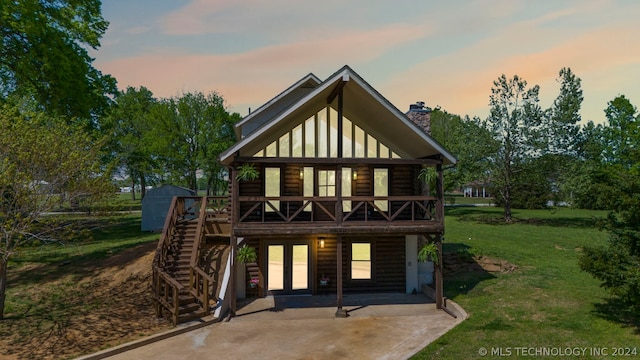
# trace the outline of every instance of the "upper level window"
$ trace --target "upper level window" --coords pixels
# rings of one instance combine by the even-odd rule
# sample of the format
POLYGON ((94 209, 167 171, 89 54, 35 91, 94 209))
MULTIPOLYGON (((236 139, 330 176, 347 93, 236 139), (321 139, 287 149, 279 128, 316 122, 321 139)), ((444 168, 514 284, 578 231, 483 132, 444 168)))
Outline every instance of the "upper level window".
POLYGON ((327 106, 314 115, 301 122, 288 132, 280 136, 273 142, 254 154, 255 157, 291 157, 314 158, 337 158, 339 153, 345 158, 399 158, 400 156, 362 128, 343 116, 342 128, 338 129, 338 117, 337 112, 332 106, 327 106), (338 136, 342 136, 342 149, 338 149, 338 136))
MULTIPOLYGON (((268 167, 265 170, 265 179, 264 183, 265 187, 265 197, 280 197, 280 168, 268 167)), ((280 204, 278 200, 269 200, 267 201, 277 209, 279 209, 280 204)), ((269 205, 265 205, 265 212, 273 212, 274 210, 269 205)))
POLYGON ((336 196, 336 187, 335 170, 318 170, 318 195, 327 197, 336 196))
MULTIPOLYGON (((374 196, 379 197, 388 197, 389 181, 388 169, 384 168, 375 168, 374 171, 374 196)), ((388 211, 388 200, 377 200, 373 203, 382 211, 388 211)))

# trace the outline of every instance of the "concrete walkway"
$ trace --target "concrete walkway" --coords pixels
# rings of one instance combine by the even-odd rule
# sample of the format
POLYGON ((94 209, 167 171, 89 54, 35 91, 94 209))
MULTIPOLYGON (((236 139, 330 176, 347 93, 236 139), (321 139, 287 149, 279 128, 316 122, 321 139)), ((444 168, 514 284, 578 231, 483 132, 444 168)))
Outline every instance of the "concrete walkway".
POLYGON ((434 303, 424 295, 396 294, 372 294, 368 295, 345 295, 344 307, 348 312, 348 318, 335 318, 335 296, 266 297, 247 302, 238 312, 238 316, 230 321, 217 323, 108 357, 110 359, 152 360, 197 359, 407 359, 465 319, 467 313, 449 300, 447 305, 459 318, 454 317, 441 310, 437 310, 434 303))

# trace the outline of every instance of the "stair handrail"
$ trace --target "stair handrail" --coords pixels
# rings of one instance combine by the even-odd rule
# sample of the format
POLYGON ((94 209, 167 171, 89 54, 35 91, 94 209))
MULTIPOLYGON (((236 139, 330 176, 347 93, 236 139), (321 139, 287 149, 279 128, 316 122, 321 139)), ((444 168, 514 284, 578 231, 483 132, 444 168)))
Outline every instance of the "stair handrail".
POLYGON ((177 221, 184 211, 184 199, 173 196, 158 244, 152 265, 153 280, 152 287, 155 297, 156 316, 161 317, 164 309, 169 312, 171 319, 170 319, 174 326, 177 324, 178 317, 179 295, 183 290, 183 286, 179 283, 165 271, 165 264, 171 244, 172 235, 175 231, 177 221))
POLYGON ((204 227, 206 223, 206 217, 207 197, 205 196, 201 198, 201 204, 199 212, 198 220, 194 242, 193 250, 191 255, 190 262, 191 267, 197 267, 201 248, 202 240, 205 234, 204 227))
POLYGON ((156 267, 164 268, 164 262, 166 259, 167 253, 171 240, 171 236, 175 229, 176 222, 179 216, 179 202, 185 202, 177 196, 173 196, 168 212, 158 244, 153 262, 153 266, 156 267))
POLYGON ((210 314, 209 299, 209 284, 213 284, 213 277, 207 274, 201 269, 199 267, 199 260, 203 241, 205 234, 204 228, 206 224, 208 199, 206 195, 201 198, 201 204, 198 216, 198 220, 193 248, 190 260, 190 278, 189 282, 191 291, 201 303, 203 309, 206 315, 210 314), (202 291, 200 291, 199 283, 201 278, 203 282, 202 291))

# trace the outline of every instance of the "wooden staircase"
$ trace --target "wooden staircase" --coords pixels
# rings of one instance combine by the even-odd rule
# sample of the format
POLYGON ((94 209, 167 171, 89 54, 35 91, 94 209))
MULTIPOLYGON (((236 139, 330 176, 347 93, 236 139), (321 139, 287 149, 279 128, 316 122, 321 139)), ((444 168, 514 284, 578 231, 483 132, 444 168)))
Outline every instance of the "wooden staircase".
POLYGON ((209 217, 220 223, 228 222, 228 217, 224 217, 226 209, 224 205, 226 198, 175 197, 172 202, 158 246, 153 265, 153 286, 155 307, 157 316, 168 318, 174 325, 210 315, 212 308, 216 307, 220 290, 220 280, 226 265, 225 255, 228 257, 230 247, 227 233, 206 234, 217 227, 206 226, 209 217), (218 244, 207 244, 208 235, 216 240, 218 244), (215 258, 210 257, 212 246, 217 249, 215 258))

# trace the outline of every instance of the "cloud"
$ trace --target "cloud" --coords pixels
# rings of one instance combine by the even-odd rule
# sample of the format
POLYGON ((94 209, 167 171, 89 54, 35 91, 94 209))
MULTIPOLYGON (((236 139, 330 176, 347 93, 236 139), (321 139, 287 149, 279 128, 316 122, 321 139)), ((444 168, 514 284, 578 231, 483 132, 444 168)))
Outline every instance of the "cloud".
POLYGON ((185 6, 165 16, 162 21, 163 26, 168 35, 196 35, 216 33, 251 33, 255 31, 267 32, 272 35, 276 33, 281 35, 286 34, 292 36, 296 35, 297 31, 291 31, 292 28, 303 29, 310 27, 322 26, 324 16, 329 16, 333 11, 335 16, 340 14, 334 10, 344 7, 344 1, 338 0, 324 0, 321 6, 313 2, 281 0, 248 0, 240 2, 231 0, 193 0, 185 6))
POLYGON ((345 64, 368 62, 390 51, 395 47, 428 35, 429 31, 422 25, 394 25, 371 31, 355 31, 312 41, 299 41, 271 46, 267 46, 243 53, 219 55, 195 55, 169 49, 159 49, 153 54, 148 54, 101 63, 97 61, 96 66, 106 73, 110 73, 118 79, 120 88, 128 86, 145 86, 154 92, 155 96, 164 97, 174 96, 182 91, 207 91, 216 90, 231 104, 253 104, 257 101, 266 101, 309 72, 333 71, 345 64))
POLYGON ((134 27, 126 29, 123 30, 123 33, 131 35, 137 35, 146 33, 150 31, 152 27, 148 26, 137 26, 135 27, 134 27))
MULTIPOLYGON (((380 89, 393 103, 405 105, 417 100, 424 100, 431 106, 439 105, 451 113, 485 116, 489 113, 489 98, 492 82, 503 73, 509 77, 517 74, 526 80, 530 86, 537 84, 541 86, 541 105, 548 108, 560 90, 555 80, 561 67, 571 67, 578 77, 582 78, 585 101, 583 105, 583 116, 584 120, 601 118, 602 112, 594 109, 603 109, 609 99, 602 98, 603 89, 617 87, 622 91, 631 87, 634 77, 623 79, 614 74, 630 67, 640 68, 640 48, 637 35, 640 31, 640 24, 610 26, 574 33, 559 31, 553 28, 536 26, 545 23, 542 18, 507 26, 500 34, 486 38, 468 47, 434 58, 428 59, 397 75, 380 89), (608 77, 617 81, 602 81, 608 77), (595 82, 592 78, 601 79, 595 82)), ((554 15, 545 15, 546 20, 557 19, 571 12, 561 12, 554 15)))

